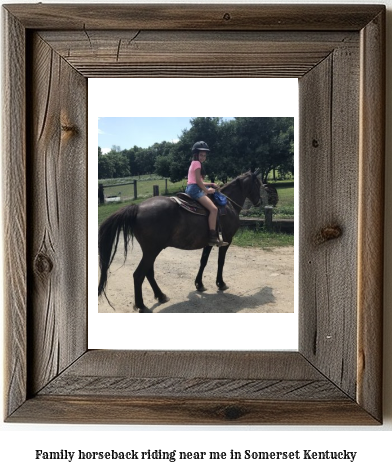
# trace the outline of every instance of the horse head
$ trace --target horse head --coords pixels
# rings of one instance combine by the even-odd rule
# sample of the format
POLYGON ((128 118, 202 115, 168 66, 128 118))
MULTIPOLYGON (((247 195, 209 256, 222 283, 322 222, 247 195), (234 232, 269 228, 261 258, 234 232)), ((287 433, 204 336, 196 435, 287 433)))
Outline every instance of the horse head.
POLYGON ((261 171, 258 167, 252 174, 251 172, 252 182, 249 198, 255 206, 259 205, 261 200, 260 193, 261 186, 262 184, 258 176, 261 172, 261 171))

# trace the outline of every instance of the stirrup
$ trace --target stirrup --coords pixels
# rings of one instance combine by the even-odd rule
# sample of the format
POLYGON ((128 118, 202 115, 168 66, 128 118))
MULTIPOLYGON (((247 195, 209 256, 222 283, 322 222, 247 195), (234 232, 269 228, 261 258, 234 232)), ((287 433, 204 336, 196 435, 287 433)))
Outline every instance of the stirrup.
POLYGON ((230 244, 227 242, 223 241, 223 239, 221 235, 222 234, 217 233, 217 235, 219 243, 216 245, 219 247, 227 246, 230 244))
POLYGON ((219 233, 215 231, 210 231, 210 235, 208 244, 211 246, 215 246, 219 247, 223 246, 227 246, 230 245, 226 242, 224 242, 219 233))

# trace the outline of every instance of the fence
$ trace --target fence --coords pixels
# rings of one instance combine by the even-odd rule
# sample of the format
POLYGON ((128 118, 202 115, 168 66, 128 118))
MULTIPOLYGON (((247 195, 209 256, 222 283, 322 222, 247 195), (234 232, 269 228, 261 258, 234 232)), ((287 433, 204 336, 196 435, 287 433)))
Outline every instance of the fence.
POLYGON ((105 202, 118 201, 121 199, 118 195, 116 197, 115 195, 111 196, 105 196, 104 188, 109 188, 121 186, 133 185, 133 198, 137 200, 137 180, 133 180, 133 181, 126 183, 115 184, 107 185, 99 184, 98 187, 98 196, 99 202, 100 204, 104 204, 105 202))
MULTIPOLYGON (((107 202, 115 202, 123 200, 131 199, 136 200, 138 197, 138 180, 134 180, 122 183, 114 184, 98 184, 98 200, 99 204, 103 204, 107 202), (125 187, 127 195, 126 196, 122 195, 122 192, 116 193, 118 194, 111 193, 111 195, 106 195, 105 189, 115 187, 125 187), (129 187, 132 187, 130 191, 129 187)), ((152 196, 159 196, 159 185, 152 185, 152 196)), ((143 183, 142 187, 142 196, 146 189, 146 183, 149 181, 142 181, 139 183, 143 183)), ((165 186, 165 194, 169 193, 168 192, 168 186, 167 179, 165 179, 164 188, 165 186)))
POLYGON ((243 227, 252 229, 257 228, 264 228, 269 231, 285 233, 292 234, 294 233, 294 219, 274 219, 272 222, 270 227, 266 226, 265 219, 261 218, 248 218, 240 217, 240 226, 243 227))

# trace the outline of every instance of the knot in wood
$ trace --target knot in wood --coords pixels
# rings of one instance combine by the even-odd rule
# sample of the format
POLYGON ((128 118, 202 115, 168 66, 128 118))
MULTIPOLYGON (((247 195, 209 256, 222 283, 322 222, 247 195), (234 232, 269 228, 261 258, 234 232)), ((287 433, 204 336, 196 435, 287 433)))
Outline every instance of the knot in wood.
POLYGON ((52 271, 53 267, 53 263, 49 256, 41 252, 36 256, 34 263, 34 267, 36 272, 43 275, 48 274, 52 271))
POLYGON ((223 412, 226 419, 231 420, 235 420, 239 418, 244 414, 240 407, 234 406, 229 406, 225 408, 223 412))
POLYGON ((231 20, 231 15, 229 13, 225 13, 223 17, 224 20, 227 21, 231 20))
POLYGON ((315 148, 319 147, 319 143, 318 140, 314 139, 312 141, 312 146, 315 148))
POLYGON ((61 125, 61 129, 63 132, 72 133, 72 134, 77 133, 77 127, 72 125, 61 125))
POLYGON ((336 225, 331 225, 323 228, 316 234, 315 241, 316 244, 321 244, 327 241, 335 239, 341 236, 342 234, 342 230, 340 226, 336 225))

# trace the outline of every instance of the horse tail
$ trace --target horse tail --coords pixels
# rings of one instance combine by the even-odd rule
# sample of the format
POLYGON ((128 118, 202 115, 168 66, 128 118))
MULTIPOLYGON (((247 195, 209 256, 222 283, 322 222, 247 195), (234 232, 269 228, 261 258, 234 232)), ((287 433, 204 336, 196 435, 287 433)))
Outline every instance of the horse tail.
POLYGON ((105 288, 107 283, 108 270, 113 260, 117 250, 121 232, 123 233, 124 239, 124 260, 127 258, 128 246, 130 239, 134 237, 134 230, 138 209, 138 205, 130 205, 119 210, 107 218, 101 225, 99 229, 98 240, 100 279, 98 289, 98 296, 105 292, 105 288))

